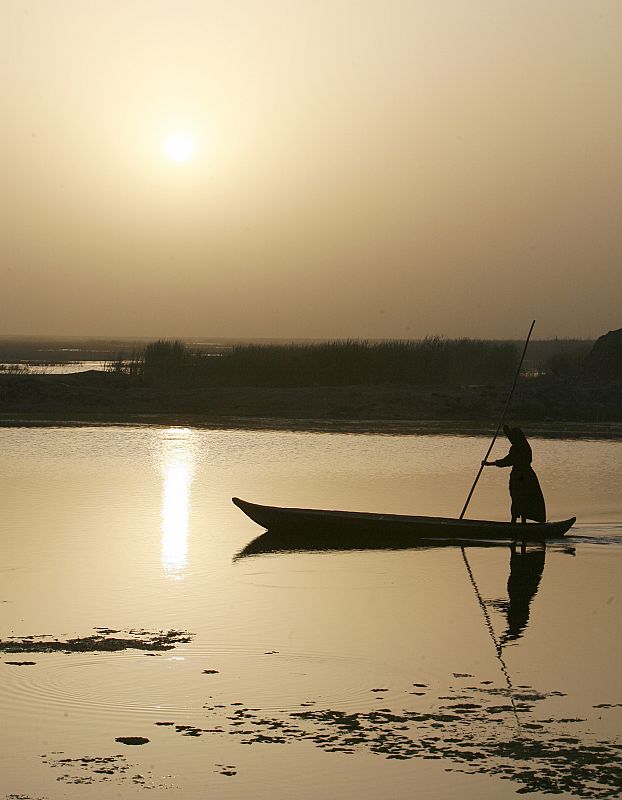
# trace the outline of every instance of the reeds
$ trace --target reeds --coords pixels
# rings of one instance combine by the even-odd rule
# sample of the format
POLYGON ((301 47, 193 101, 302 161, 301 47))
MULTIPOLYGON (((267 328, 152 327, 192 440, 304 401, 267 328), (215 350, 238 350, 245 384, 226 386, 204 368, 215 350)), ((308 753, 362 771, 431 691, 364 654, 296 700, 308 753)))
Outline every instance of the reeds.
POLYGON ((120 376, 141 377, 144 373, 144 352, 136 351, 129 354, 120 351, 115 358, 104 362, 104 371, 110 373, 120 376))
MULTIPOLYGON (((346 340, 312 343, 268 344, 240 344, 218 357, 190 349, 179 340, 160 340, 147 346, 142 356, 131 362, 131 373, 142 376, 149 383, 161 386, 190 385, 288 387, 372 384, 450 385, 471 384, 491 384, 508 381, 515 370, 518 358, 516 346, 512 343, 467 339, 450 340, 435 336, 419 340, 386 340, 382 341, 346 340)), ((130 373, 120 362, 115 371, 130 373)))
POLYGON ((583 375, 587 358, 592 348, 592 343, 580 340, 562 340, 560 348, 552 352, 544 363, 543 373, 559 379, 574 380, 579 378, 583 375))

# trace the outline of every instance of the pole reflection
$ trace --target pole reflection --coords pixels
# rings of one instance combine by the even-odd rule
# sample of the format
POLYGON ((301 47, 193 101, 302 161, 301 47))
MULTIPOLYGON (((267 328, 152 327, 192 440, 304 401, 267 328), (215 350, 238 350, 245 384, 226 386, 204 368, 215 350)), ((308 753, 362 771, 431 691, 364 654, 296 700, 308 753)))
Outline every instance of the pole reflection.
POLYGON ((196 459, 194 441, 194 434, 191 430, 182 428, 171 428, 164 431, 161 449, 161 461, 163 476, 163 485, 161 519, 161 560, 164 571, 170 579, 181 580, 188 563, 188 547, 191 489, 196 459))

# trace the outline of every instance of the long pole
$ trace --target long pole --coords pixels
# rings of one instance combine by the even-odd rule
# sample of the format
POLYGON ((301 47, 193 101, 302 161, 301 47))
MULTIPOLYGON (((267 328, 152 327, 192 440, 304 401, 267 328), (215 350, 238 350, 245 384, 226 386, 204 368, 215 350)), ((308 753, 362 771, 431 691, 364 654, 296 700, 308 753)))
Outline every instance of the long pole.
POLYGON ((502 645, 496 636, 494 630, 486 604, 477 585, 474 574, 466 554, 465 547, 461 545, 461 552, 471 584, 474 590, 479 605, 482 612, 487 629, 494 646, 496 656, 500 664, 501 670, 505 679, 518 731, 522 736, 522 728, 514 697, 514 690, 508 668, 503 656, 502 645))
MULTIPOLYGON (((535 325, 536 320, 533 320, 527 336, 511 389, 506 400, 498 426, 484 458, 483 461, 487 461, 488 457, 492 450, 504 422, 506 413, 508 409, 517 383, 532 331, 535 325)), ((463 518, 482 472, 484 467, 482 462, 472 485, 459 518, 463 518)))
MULTIPOLYGON (((522 728, 514 698, 513 688, 508 668, 503 658, 502 647, 495 635, 486 604, 483 599, 480 592, 466 554, 465 547, 461 545, 461 553, 473 588, 484 617, 486 625, 495 649, 496 656, 500 663, 507 687, 519 734, 522 736, 522 728)), ((535 325, 535 320, 533 320, 530 327, 512 385, 504 406, 500 420, 494 435, 483 461, 487 461, 501 429, 515 389, 522 366, 531 334, 535 325)), ((483 469, 483 464, 481 464, 459 518, 462 520, 483 469)))

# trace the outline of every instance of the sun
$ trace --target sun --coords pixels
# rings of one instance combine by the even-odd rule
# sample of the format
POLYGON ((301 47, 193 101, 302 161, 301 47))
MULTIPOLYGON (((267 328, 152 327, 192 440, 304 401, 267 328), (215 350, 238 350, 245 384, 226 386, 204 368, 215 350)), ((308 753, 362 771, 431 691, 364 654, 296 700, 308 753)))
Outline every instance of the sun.
POLYGON ((193 157, 194 151, 194 145, 192 139, 185 134, 178 133, 168 137, 165 141, 164 146, 164 152, 170 160, 181 163, 189 161, 193 157))

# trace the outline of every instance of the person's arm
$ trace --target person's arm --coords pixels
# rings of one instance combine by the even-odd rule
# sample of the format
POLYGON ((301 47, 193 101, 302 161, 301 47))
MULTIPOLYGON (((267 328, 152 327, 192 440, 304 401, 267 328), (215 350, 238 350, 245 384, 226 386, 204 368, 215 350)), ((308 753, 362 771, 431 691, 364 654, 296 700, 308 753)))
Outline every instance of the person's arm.
POLYGON ((513 460, 510 452, 506 457, 491 462, 489 461, 483 461, 481 466, 489 466, 504 467, 513 466, 513 460))

